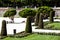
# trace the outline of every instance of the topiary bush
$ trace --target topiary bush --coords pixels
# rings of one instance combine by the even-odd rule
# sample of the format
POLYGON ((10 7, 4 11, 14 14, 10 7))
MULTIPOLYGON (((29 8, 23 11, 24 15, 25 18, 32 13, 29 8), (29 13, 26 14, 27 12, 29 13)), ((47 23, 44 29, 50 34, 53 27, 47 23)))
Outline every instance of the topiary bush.
POLYGON ((8 17, 16 15, 16 10, 14 9, 10 9, 8 10, 4 13, 3 17, 8 17))
POLYGON ((28 17, 26 16, 33 16, 33 18, 36 14, 36 11, 31 9, 32 8, 27 8, 19 12, 19 16, 26 18, 28 17))
MULTIPOLYGON (((54 11, 51 7, 46 6, 42 6, 40 7, 39 7, 38 11, 39 15, 41 12, 43 15, 44 20, 45 19, 49 17, 51 11, 55 12, 54 11)), ((54 17, 55 15, 55 13, 51 13, 53 14, 54 17)))
POLYGON ((31 22, 31 16, 28 16, 27 18, 26 25, 25 32, 28 33, 32 33, 32 29, 31 22))
POLYGON ((2 22, 1 34, 1 36, 7 36, 7 32, 6 25, 6 21, 4 19, 2 22))
POLYGON ((16 14, 16 10, 14 9, 10 9, 8 10, 4 13, 3 17, 8 17, 13 21, 12 24, 14 21, 14 17, 16 14))

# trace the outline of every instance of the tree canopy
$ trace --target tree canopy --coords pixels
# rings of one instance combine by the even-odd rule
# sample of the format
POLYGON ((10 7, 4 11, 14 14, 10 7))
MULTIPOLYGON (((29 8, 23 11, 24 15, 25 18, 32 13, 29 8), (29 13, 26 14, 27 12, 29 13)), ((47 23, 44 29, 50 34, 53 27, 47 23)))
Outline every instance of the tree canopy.
POLYGON ((55 13, 53 12, 55 12, 51 7, 47 6, 41 6, 40 8, 39 6, 38 13, 42 13, 44 18, 49 17, 50 12, 53 11, 52 15, 54 16, 55 13))
POLYGON ((13 7, 14 3, 18 5, 14 5, 16 6, 20 6, 18 7, 23 6, 29 5, 33 6, 31 5, 35 6, 39 6, 37 7, 42 6, 49 6, 53 7, 56 6, 60 6, 60 0, 0 0, 0 6, 8 6, 9 3, 9 6, 13 7))
POLYGON ((32 8, 27 8, 19 12, 19 16, 26 18, 28 16, 35 16, 36 15, 36 11, 31 9, 32 8))
POLYGON ((16 15, 16 10, 14 9, 10 9, 6 11, 3 16, 6 17, 8 17, 16 15))

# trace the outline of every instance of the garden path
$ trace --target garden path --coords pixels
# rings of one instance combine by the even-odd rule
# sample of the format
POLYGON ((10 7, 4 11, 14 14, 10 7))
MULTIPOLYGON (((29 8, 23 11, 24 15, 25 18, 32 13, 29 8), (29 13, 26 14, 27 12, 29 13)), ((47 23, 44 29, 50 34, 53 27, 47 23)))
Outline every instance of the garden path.
MULTIPOLYGON (((17 34, 18 33, 24 31, 25 31, 26 21, 26 18, 14 18, 14 22, 16 23, 8 23, 7 26, 7 33, 9 34, 13 34, 13 29, 16 29, 17 34), (21 21, 25 21, 24 23, 21 21)), ((34 29, 37 27, 33 26, 32 29, 33 32, 39 32, 40 34, 40 32, 53 33, 60 33, 60 30, 52 30, 40 29, 34 29)), ((4 18, 0 17, 0 31, 1 33, 1 28, 2 20, 10 21, 12 21, 8 19, 10 18, 4 18)), ((56 19, 53 21, 59 21, 60 23, 60 19, 56 19)), ((44 22, 49 21, 47 18, 45 21, 44 19, 44 22)), ((34 24, 33 22, 32 26, 34 24)))

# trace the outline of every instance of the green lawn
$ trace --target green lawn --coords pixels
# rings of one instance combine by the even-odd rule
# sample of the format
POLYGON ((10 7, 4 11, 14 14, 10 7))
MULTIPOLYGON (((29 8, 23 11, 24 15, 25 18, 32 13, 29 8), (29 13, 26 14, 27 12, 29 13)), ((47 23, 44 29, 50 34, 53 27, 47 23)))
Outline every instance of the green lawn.
POLYGON ((51 23, 45 26, 45 28, 50 29, 59 29, 60 31, 60 22, 53 22, 55 23, 51 23))
POLYGON ((60 40, 60 36, 56 36, 50 35, 43 35, 37 34, 34 34, 30 35, 26 37, 20 38, 16 38, 8 37, 2 40, 60 40))

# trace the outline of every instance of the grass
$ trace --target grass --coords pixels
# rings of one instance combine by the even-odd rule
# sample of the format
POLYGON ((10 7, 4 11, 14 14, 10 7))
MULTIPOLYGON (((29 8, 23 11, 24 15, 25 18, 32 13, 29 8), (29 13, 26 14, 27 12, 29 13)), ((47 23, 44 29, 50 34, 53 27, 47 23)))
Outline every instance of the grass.
POLYGON ((49 24, 44 27, 48 29, 53 29, 60 30, 60 22, 55 22, 53 23, 49 23, 49 24))
POLYGON ((37 34, 33 34, 26 37, 20 38, 11 37, 8 37, 2 40, 60 40, 60 36, 56 36, 50 35, 43 35, 37 34))

